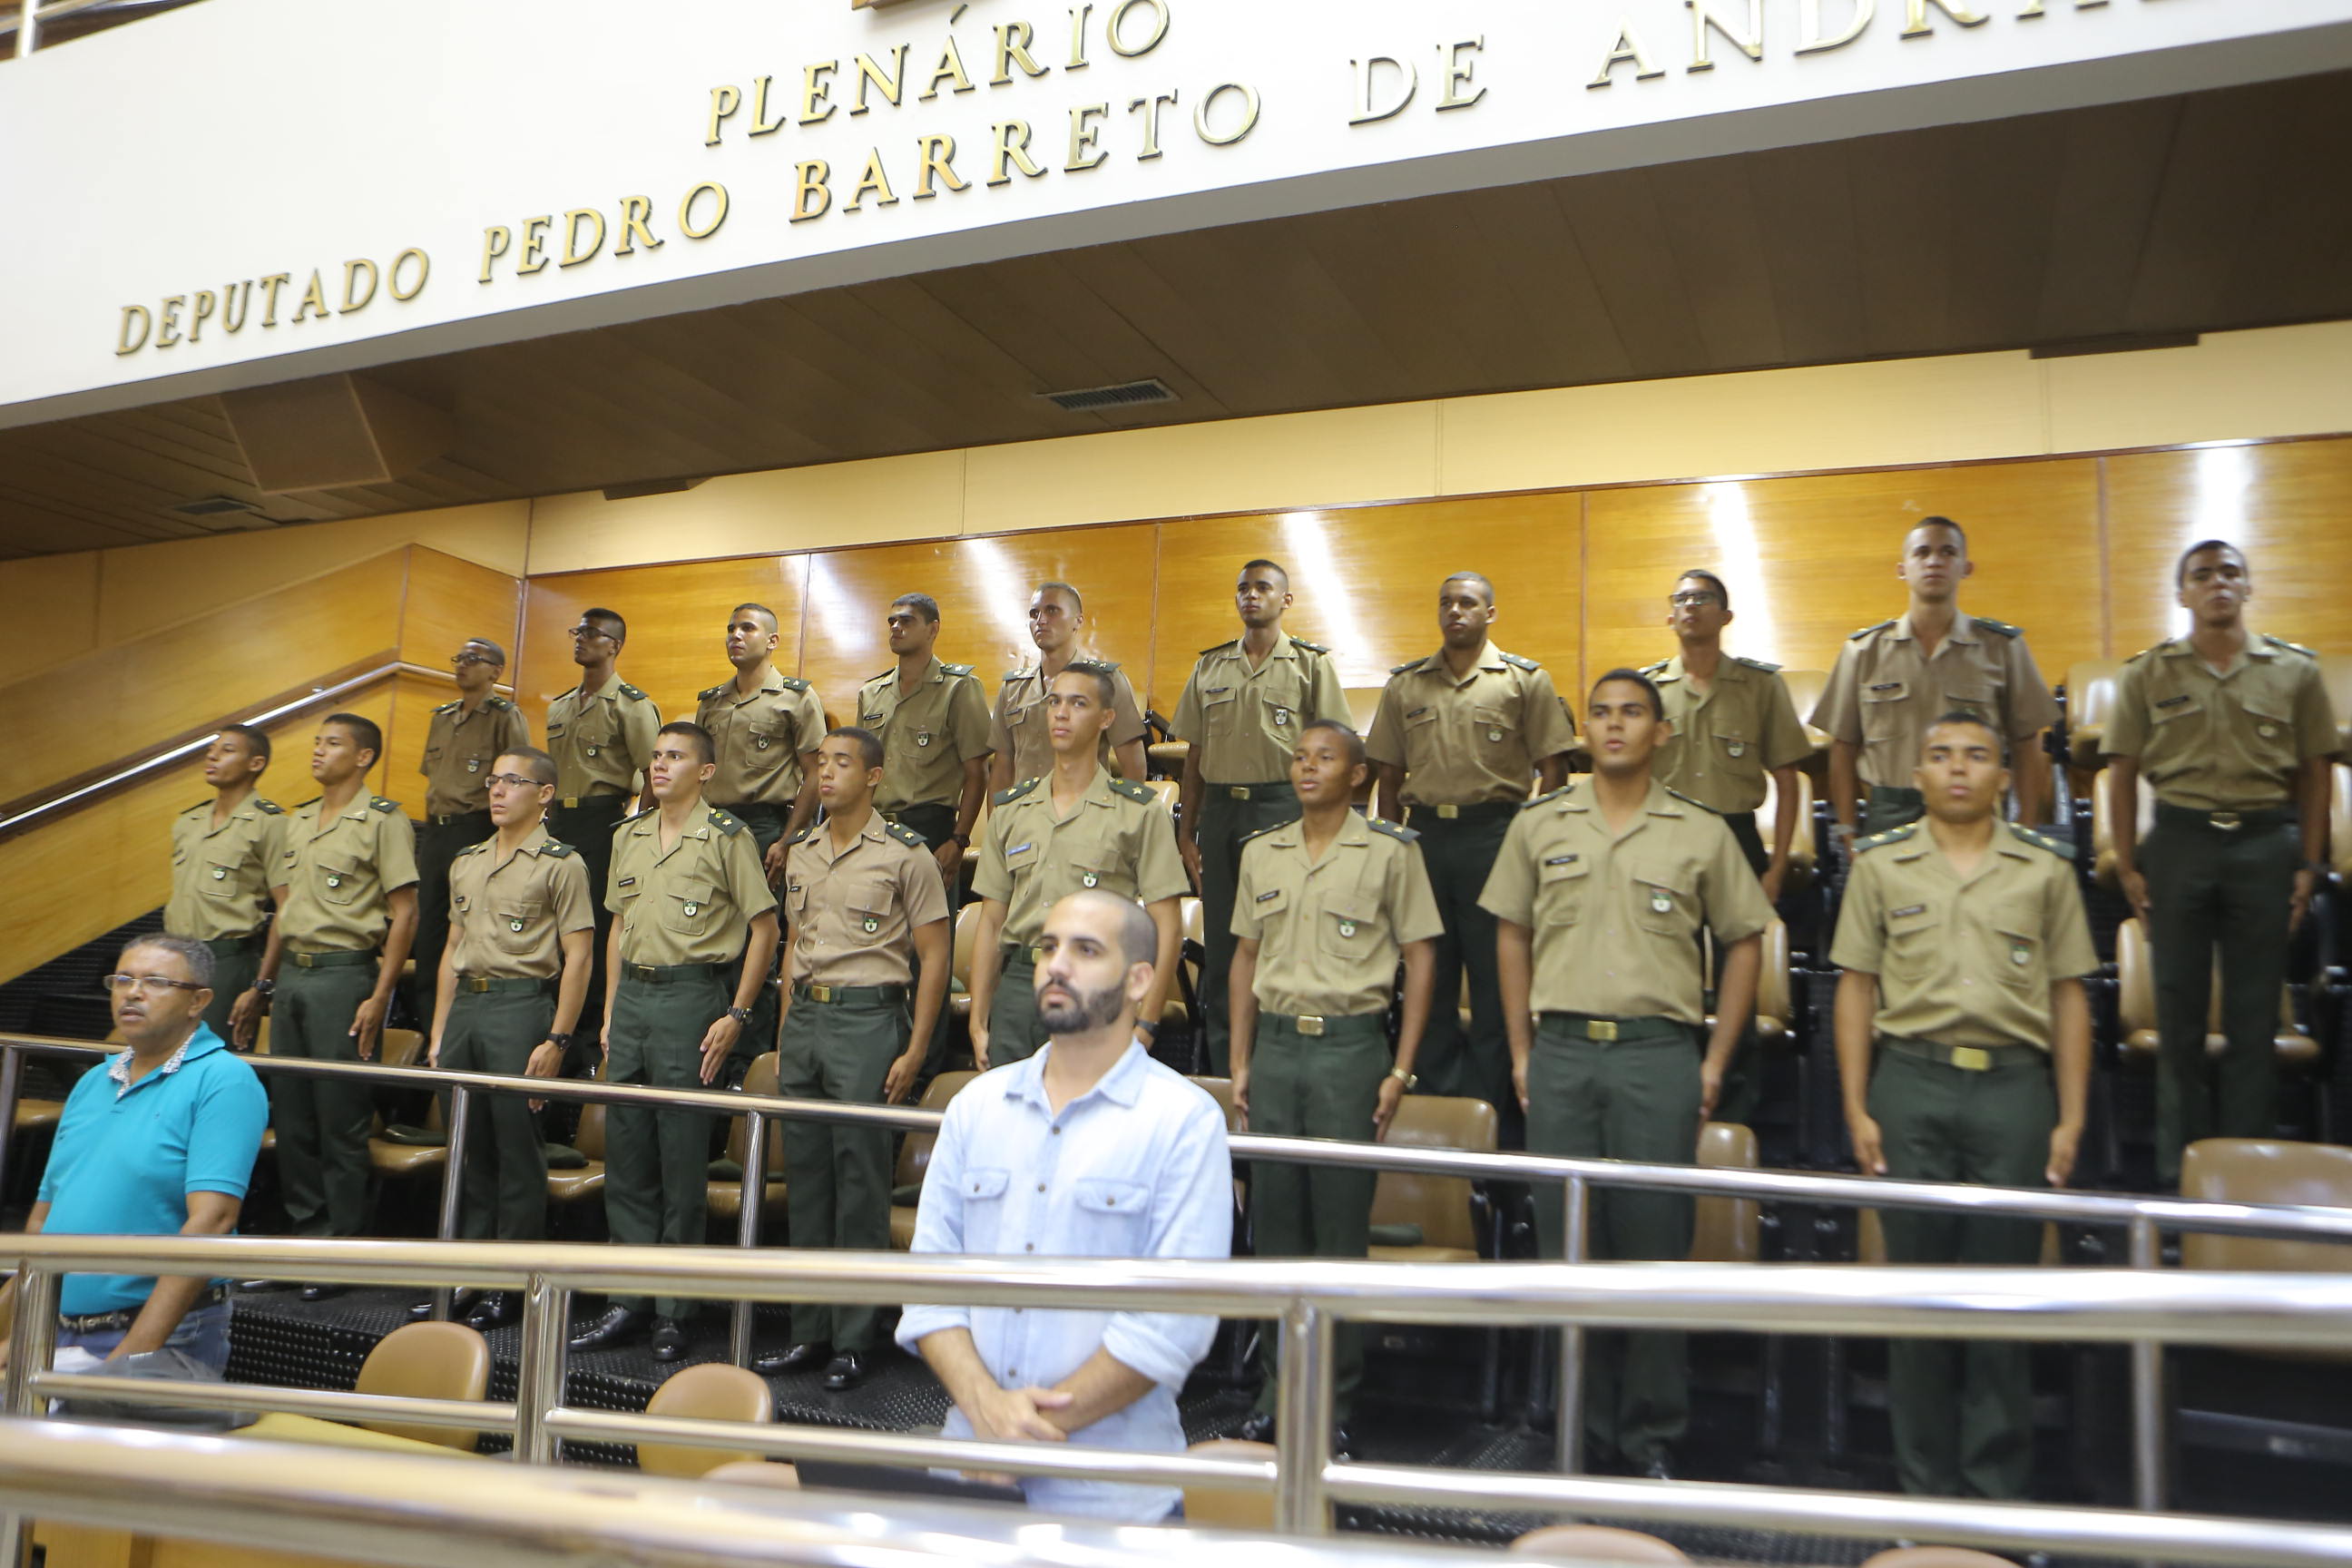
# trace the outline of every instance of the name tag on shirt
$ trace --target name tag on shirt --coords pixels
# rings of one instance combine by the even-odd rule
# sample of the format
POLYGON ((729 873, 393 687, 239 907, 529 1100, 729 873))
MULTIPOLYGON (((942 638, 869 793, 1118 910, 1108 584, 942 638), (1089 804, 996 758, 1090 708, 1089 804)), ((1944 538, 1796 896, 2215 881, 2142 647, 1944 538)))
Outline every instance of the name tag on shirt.
POLYGON ((2188 693, 2156 702, 2154 706, 2159 710, 2172 708, 2191 700, 2188 693))
POLYGON ((1889 919, 1900 919, 1918 915, 1926 912, 1927 907, 1923 904, 1916 904, 1889 911, 1889 919))
POLYGON ((1560 866, 1573 863, 1580 858, 1578 854, 1571 853, 1546 859, 1544 864, 1548 866, 1560 866))

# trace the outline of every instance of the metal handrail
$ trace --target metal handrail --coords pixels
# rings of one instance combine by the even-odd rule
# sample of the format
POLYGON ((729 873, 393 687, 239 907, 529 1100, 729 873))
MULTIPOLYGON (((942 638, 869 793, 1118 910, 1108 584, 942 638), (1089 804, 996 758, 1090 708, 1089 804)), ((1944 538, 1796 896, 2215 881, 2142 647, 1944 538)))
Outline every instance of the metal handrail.
POLYGON ((15 55, 21 57, 33 52, 39 45, 39 30, 42 25, 86 11, 119 8, 134 11, 164 4, 166 0, 21 0, 22 9, 16 17, 0 18, 0 34, 16 33, 15 55))
MULTIPOLYGON (((558 1436, 698 1446, 1115 1480, 1274 1489, 1278 1531, 1325 1534, 1335 1500, 1660 1517, 1859 1537, 1927 1536, 2000 1545, 2276 1568, 2352 1557, 2352 1530, 2126 1512, 1714 1484, 1633 1482, 1338 1463, 1329 1449, 1332 1326, 1341 1320, 1743 1330, 1767 1321, 1782 1331, 2012 1339, 2352 1346, 2352 1277, 1933 1268, 1800 1270, 1739 1265, 1389 1264, 1345 1260, 1099 1260, 677 1248, 226 1237, 29 1235, 0 1243, 22 1261, 2 1414, 34 1415, 52 1394, 145 1399, 153 1381, 51 1373, 57 1283, 63 1271, 210 1273, 254 1270, 353 1284, 433 1278, 493 1285, 528 1279, 522 1374, 513 1409, 518 1458, 551 1461, 558 1436), (1074 1297, 1118 1310, 1279 1316, 1285 1337, 1274 1466, 1197 1457, 699 1421, 570 1408, 562 1402, 563 1328, 574 1289, 833 1302, 928 1300, 1069 1308, 1074 1297)), ((344 1412, 347 1418, 383 1419, 383 1397, 209 1384, 173 1392, 173 1404, 344 1412)), ((470 1426, 499 1431, 508 1407, 487 1405, 470 1426)), ((0 1496, 8 1495, 5 1444, 0 1442, 0 1496)))

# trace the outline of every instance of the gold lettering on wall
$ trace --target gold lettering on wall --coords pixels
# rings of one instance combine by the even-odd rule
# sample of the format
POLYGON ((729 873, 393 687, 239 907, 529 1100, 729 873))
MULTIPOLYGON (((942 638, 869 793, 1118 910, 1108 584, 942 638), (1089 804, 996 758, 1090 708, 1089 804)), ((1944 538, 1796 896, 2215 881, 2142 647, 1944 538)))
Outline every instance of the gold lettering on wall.
MULTIPOLYGON (((898 200, 888 181, 879 149, 875 147, 869 153, 863 174, 844 211, 854 212, 862 210, 866 197, 870 194, 877 195, 877 206, 895 205, 898 200)), ((796 212, 795 222, 800 219, 796 212)))
POLYGON ((1027 21, 1015 21, 995 27, 995 67, 991 78, 992 86, 1008 85, 1012 79, 1011 69, 1016 66, 1028 77, 1034 79, 1045 75, 1051 68, 1039 65, 1029 52, 1034 32, 1027 21))
POLYGON ((1136 58, 1150 53, 1165 39, 1171 26, 1171 15, 1166 0, 1124 0, 1111 14, 1106 32, 1107 39, 1114 52, 1125 58, 1136 58), (1139 43, 1134 41, 1127 26, 1128 17, 1139 7, 1150 9, 1153 18, 1152 31, 1139 43))
POLYGON ((488 284, 492 281, 491 269, 495 260, 508 252, 511 242, 511 233, 506 226, 491 226, 484 230, 485 240, 478 282, 488 284))
POLYGON ((606 235, 605 221, 600 210, 594 208, 573 209, 565 214, 565 247, 559 267, 568 268, 584 263, 601 252, 606 235), (593 237, 583 245, 582 239, 582 228, 583 222, 593 226, 593 237))
POLYGON ((1108 152, 1100 148, 1097 140, 1104 127, 1100 122, 1108 117, 1109 107, 1108 102, 1073 107, 1069 111, 1069 132, 1067 153, 1064 166, 1065 172, 1076 172, 1099 166, 1108 156, 1108 152))
POLYGON ((212 317, 216 304, 216 297, 213 290, 202 289, 194 294, 190 325, 186 339, 191 342, 199 342, 203 324, 212 317))
POLYGON ((259 280, 266 292, 265 311, 262 326, 266 329, 276 327, 279 290, 291 281, 290 274, 281 272, 269 275, 259 280))
POLYGON ((1472 85, 1475 62, 1463 60, 1464 51, 1484 52, 1485 45, 1484 36, 1438 47, 1444 91, 1435 108, 1439 111, 1471 107, 1486 96, 1487 89, 1482 85, 1465 95, 1463 90, 1472 85))
POLYGON ((946 40, 938 62, 929 77, 926 90, 920 96, 920 101, 929 101, 938 97, 941 82, 952 82, 951 91, 959 94, 975 89, 965 70, 959 46, 951 34, 946 40))
POLYGON ((1598 73, 1587 85, 1589 89, 1604 89, 1612 85, 1614 69, 1621 64, 1633 64, 1636 79, 1652 79, 1664 75, 1664 68, 1656 65, 1636 34, 1630 17, 1621 18, 1617 37, 1605 57, 1598 73))
MULTIPOLYGON (((248 316, 253 280, 247 279, 224 289, 222 298, 222 323, 224 331, 233 334, 241 330, 248 316)), ((394 298, 408 298, 397 292, 397 262, 395 262, 394 276, 394 298)), ((423 251, 410 251, 403 254, 422 256, 423 251)))
POLYGON ((710 104, 705 142, 706 147, 719 145, 722 136, 721 122, 734 113, 740 105, 740 96, 739 89, 731 86, 723 85, 710 89, 710 104))
POLYGON ((730 198, 725 185, 713 182, 705 182, 690 189, 681 201, 677 223, 680 231, 689 238, 701 239, 715 234, 727 219, 730 198), (706 194, 712 195, 715 204, 708 225, 698 228, 693 220, 697 201, 706 194))
POLYGON ((878 89, 885 101, 894 108, 899 106, 907 59, 910 46, 901 44, 892 53, 892 64, 887 72, 872 56, 861 54, 855 58, 854 66, 858 73, 856 102, 850 111, 854 117, 869 111, 868 87, 878 89))
POLYGON ((1261 107, 1259 96, 1254 88, 1237 82, 1225 82, 1213 88, 1196 107, 1194 115, 1196 133, 1202 141, 1211 145, 1223 146, 1237 143, 1250 134, 1259 120, 1261 107), (1229 92, 1241 95, 1241 119, 1230 129, 1221 133, 1211 131, 1211 122, 1221 99, 1229 92))
POLYGON ((1851 14, 1844 30, 1832 35, 1824 32, 1822 22, 1822 0, 1799 0, 1800 39, 1796 53, 1801 55, 1829 51, 1847 46, 1861 37, 1874 17, 1876 0, 1833 0, 1850 6, 1851 14))
POLYGON ((823 216, 830 207, 831 195, 826 183, 829 175, 829 165, 824 160, 810 160, 796 164, 794 200, 789 221, 795 223, 808 221, 823 216))
POLYGON ((753 122, 748 134, 754 137, 770 134, 781 130, 787 122, 787 117, 780 114, 771 119, 768 113, 768 100, 772 79, 772 76, 762 75, 754 80, 753 122))
POLYGON ((331 314, 320 271, 314 268, 297 310, 290 319, 293 323, 299 324, 313 315, 323 318, 331 314))
POLYGON ((968 188, 968 183, 958 176, 950 165, 957 145, 951 135, 932 134, 918 137, 919 166, 913 200, 930 199, 939 194, 934 185, 934 174, 948 191, 961 191, 968 188))
POLYGON ((653 207, 650 198, 643 195, 633 195, 623 198, 621 205, 622 220, 622 236, 614 251, 614 256, 631 255, 640 243, 647 250, 658 247, 665 242, 653 235, 648 225, 653 207))
POLYGON ((1138 161, 1150 161, 1160 157, 1163 154, 1159 140, 1161 110, 1179 101, 1179 94, 1173 90, 1165 94, 1133 100, 1129 106, 1130 114, 1142 111, 1144 128, 1142 147, 1137 155, 1138 161))
POLYGON ((1717 34, 1753 61, 1761 62, 1763 52, 1763 23, 1760 0, 1746 0, 1747 17, 1744 28, 1725 18, 1713 0, 1684 0, 1692 14, 1693 39, 1693 59, 1687 69, 1695 73, 1714 69, 1714 62, 1710 54, 1710 33, 1717 34))
POLYGON ((350 313, 363 308, 373 300, 380 281, 379 270, 373 259, 358 258, 344 263, 343 301, 337 313, 350 313), (366 280, 364 292, 358 292, 355 288, 359 275, 363 269, 366 280))
POLYGON ((1071 8, 1068 12, 1071 23, 1071 41, 1069 56, 1063 68, 1066 72, 1086 68, 1089 63, 1087 55, 1087 26, 1093 8, 1091 5, 1071 8))
POLYGON ((175 346, 184 340, 180 328, 179 313, 185 304, 184 296, 171 296, 162 301, 156 344, 159 349, 175 346))
POLYGON ((533 275, 547 267, 550 258, 545 255, 545 245, 553 222, 552 214, 528 218, 523 225, 520 258, 516 268, 517 276, 533 275))
POLYGON ((1417 90, 1417 69, 1410 64, 1387 56, 1374 56, 1349 62, 1356 76, 1355 110, 1348 121, 1351 126, 1375 123, 1395 117, 1410 105, 1417 90), (1397 79, 1386 88, 1387 101, 1384 106, 1379 100, 1384 92, 1379 79, 1383 66, 1395 74, 1397 79))
POLYGON ((798 122, 803 126, 824 121, 834 113, 835 106, 829 102, 830 77, 837 71, 837 62, 829 61, 807 66, 803 72, 803 86, 798 122))
MULTIPOLYGON (((413 299, 423 290, 429 278, 431 258, 422 247, 410 247, 398 254, 388 271, 388 290, 395 300, 404 302, 413 299), (402 282, 403 268, 413 260, 415 264, 415 282, 404 289, 402 282)), ((226 331, 235 331, 241 326, 244 312, 240 308, 236 323, 226 323, 226 331)))
POLYGON ((1015 120, 998 124, 992 130, 994 142, 991 174, 985 184, 992 187, 1013 183, 1007 165, 1018 169, 1024 176, 1035 177, 1045 174, 1045 170, 1033 160, 1027 151, 1032 132, 1028 122, 1015 120))
POLYGON ((1977 26, 1990 19, 1987 14, 1974 10, 1962 0, 1906 0, 1906 21, 1902 36, 1906 39, 1931 36, 1933 30, 1927 9, 1931 5, 1962 26, 1977 26))
POLYGON ((143 307, 135 304, 123 306, 116 352, 118 357, 136 353, 146 344, 152 326, 152 315, 143 307), (137 330, 135 342, 132 333, 134 324, 137 330))

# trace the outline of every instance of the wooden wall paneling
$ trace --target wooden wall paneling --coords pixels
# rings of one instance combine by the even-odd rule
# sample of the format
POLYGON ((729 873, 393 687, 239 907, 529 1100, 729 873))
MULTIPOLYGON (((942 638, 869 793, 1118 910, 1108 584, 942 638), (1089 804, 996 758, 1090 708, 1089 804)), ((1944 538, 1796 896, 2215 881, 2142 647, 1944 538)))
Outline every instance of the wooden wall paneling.
POLYGON ((1589 495, 1587 673, 1666 658, 1675 647, 1664 621, 1675 572, 1703 566, 1726 578, 1737 618, 1726 635, 1732 650, 1793 668, 1828 669, 1849 632, 1903 612, 1906 592, 1895 574, 1904 535, 1923 515, 1949 515, 1968 531, 1975 573, 1961 593, 1961 607, 2021 626, 2046 678, 2055 683, 2072 661, 2101 657, 2096 461, 2074 459, 1597 490, 1589 495))
POLYGON ((942 630, 936 648, 941 659, 972 664, 992 696, 1004 671, 1035 658, 1026 623, 1028 602, 1037 582, 1070 581, 1083 596, 1092 646, 1101 657, 1120 663, 1148 701, 1146 676, 1154 665, 1153 553, 1157 525, 1145 523, 1097 528, 1044 529, 1024 533, 818 552, 810 558, 803 670, 841 721, 852 721, 856 688, 891 665, 884 621, 890 600, 906 592, 928 593, 941 605, 942 630))
POLYGON ((406 549, 407 577, 399 638, 400 656, 404 661, 433 668, 447 668, 451 656, 470 637, 488 637, 507 652, 510 679, 520 624, 521 584, 518 578, 422 545, 406 549))
POLYGON ((1173 521, 1161 525, 1157 647, 1151 683, 1156 707, 1171 716, 1199 651, 1240 635, 1232 593, 1243 563, 1261 555, 1286 566, 1296 600, 1284 623, 1294 635, 1331 647, 1348 688, 1378 687, 1392 666, 1437 648, 1437 589, 1450 572, 1473 569, 1496 579, 1500 614, 1494 634, 1498 646, 1547 664, 1563 689, 1576 685, 1580 633, 1580 492, 1556 491, 1373 507, 1173 521))
POLYGON ((2205 538, 2221 538, 2239 545, 2248 557, 2253 591, 2246 614, 2252 626, 2329 653, 2352 653, 2352 439, 2236 446, 2123 455, 2106 459, 2115 657, 2126 658, 2185 629, 2185 613, 2179 613, 2173 575, 2180 551, 2205 538))

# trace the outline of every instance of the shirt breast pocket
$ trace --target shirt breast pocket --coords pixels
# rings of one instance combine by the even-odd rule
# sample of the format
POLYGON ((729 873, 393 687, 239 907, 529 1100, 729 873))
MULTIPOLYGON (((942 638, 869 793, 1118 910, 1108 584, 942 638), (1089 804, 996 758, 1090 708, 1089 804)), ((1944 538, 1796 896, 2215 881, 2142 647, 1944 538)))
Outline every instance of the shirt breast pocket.
POLYGON ((1326 903, 1318 920, 1319 942, 1323 952, 1346 962, 1359 961, 1372 951, 1378 939, 1375 918, 1370 909, 1349 900, 1335 900, 1326 903))
POLYGON ((326 903, 337 906, 348 906, 359 901, 366 890, 365 884, 369 879, 357 863, 346 858, 320 857, 315 868, 320 897, 326 903))
POLYGON ((1218 737, 1229 737, 1234 733, 1240 707, 1235 688, 1223 688, 1203 691, 1202 699, 1202 722, 1206 734, 1218 737))
POLYGON ((667 929, 683 936, 698 937, 709 931, 714 919, 715 887, 707 881, 690 880, 681 882, 671 889, 662 910, 663 923, 667 929))
POLYGON ((1144 1184, 1103 1178, 1078 1180, 1074 1189, 1074 1251, 1082 1256, 1132 1257, 1139 1255, 1146 1240, 1150 1190, 1144 1184))
POLYGON ((1884 966, 1889 976, 1913 982, 1926 981, 1934 972, 1938 947, 1944 937, 1944 923, 1937 911, 1922 906, 1911 912, 1896 911, 1889 915, 1885 938, 1884 966))
POLYGON ((1860 693, 1861 719, 1866 745, 1898 740, 1911 710, 1911 689, 1906 680, 1894 680, 1865 684, 1860 693))
POLYGON ((1738 731, 1717 730, 1715 733, 1717 762, 1725 771, 1737 773, 1760 772, 1762 764, 1752 738, 1743 725, 1738 731))
POLYGON ((872 946, 881 942, 889 918, 891 900, 887 889, 870 887, 851 889, 846 900, 846 942, 860 947, 872 946))
POLYGON ((1073 858, 1072 869, 1081 889, 1106 890, 1130 899, 1136 895, 1136 885, 1123 860, 1116 855, 1090 851, 1073 858))
POLYGON ((1270 934, 1286 929, 1294 909, 1287 888, 1274 888, 1261 890, 1254 894, 1249 913, 1259 925, 1261 941, 1270 934))
POLYGON ((1511 740, 1518 727, 1517 715, 1508 708, 1493 704, 1481 704, 1472 707, 1473 741, 1482 747, 1504 744, 1511 740))
POLYGON ((2259 764, 2274 769, 2289 769, 2296 763, 2296 733, 2294 725, 2284 704, 2266 696, 2248 700, 2244 705, 2247 742, 2251 755, 2259 764))
POLYGON ((1539 866, 1535 910, 1538 921, 1545 925, 1571 925, 1583 919, 1590 888, 1591 863, 1579 854, 1547 858, 1539 866))
POLYGON ((1286 700, 1270 695, 1262 699, 1264 725, 1271 734, 1286 745, 1293 743, 1297 720, 1297 706, 1286 700))
POLYGON ((537 945, 546 915, 544 900, 508 900, 493 908, 491 918, 492 934, 497 947, 509 952, 527 952, 537 945))
POLYGON ((959 1192, 962 1211, 962 1250, 971 1254, 986 1254, 999 1251, 1010 1181, 1010 1170, 1000 1168, 966 1169, 959 1177, 959 1192))
POLYGON ((225 899, 234 897, 238 890, 236 877, 236 867, 234 863, 213 860, 206 863, 198 880, 201 892, 208 896, 225 899))
POLYGON ((2046 987, 2046 954, 2041 939, 2011 924, 1997 926, 1995 935, 1999 945, 1995 968, 2003 983, 2016 991, 2032 994, 2046 987))
POLYGON ((1697 896, 1697 874, 1692 867, 1666 862, 1653 862, 1634 868, 1632 889, 1636 925, 1655 934, 1696 934, 1701 912, 1697 896))
POLYGON ((1998 724, 2000 693, 1998 686, 1988 679, 1955 681, 1944 690, 1942 705, 1945 710, 1963 712, 1998 724))

